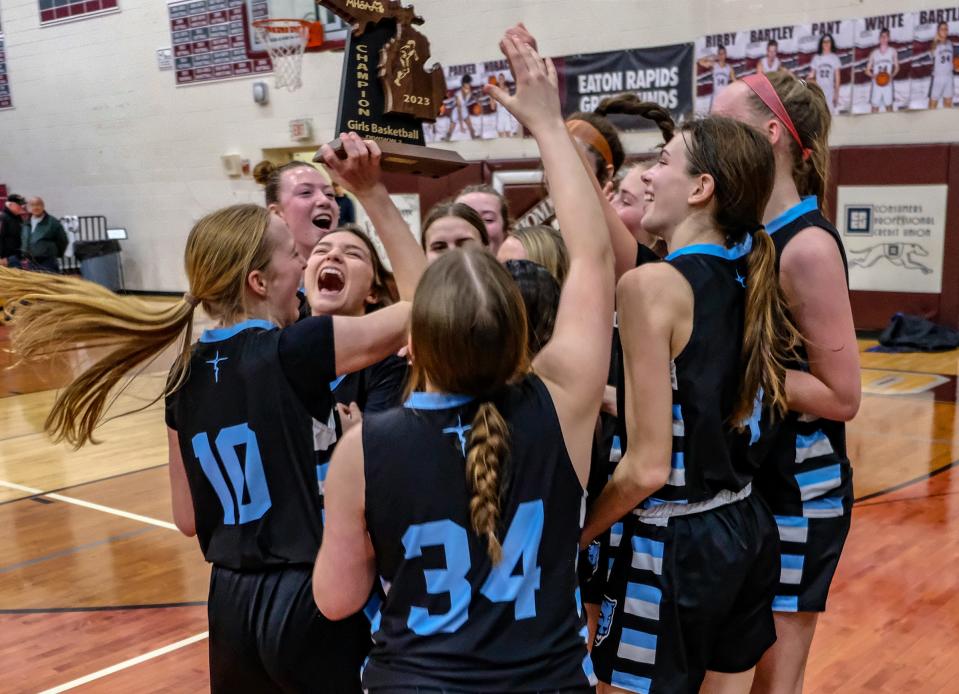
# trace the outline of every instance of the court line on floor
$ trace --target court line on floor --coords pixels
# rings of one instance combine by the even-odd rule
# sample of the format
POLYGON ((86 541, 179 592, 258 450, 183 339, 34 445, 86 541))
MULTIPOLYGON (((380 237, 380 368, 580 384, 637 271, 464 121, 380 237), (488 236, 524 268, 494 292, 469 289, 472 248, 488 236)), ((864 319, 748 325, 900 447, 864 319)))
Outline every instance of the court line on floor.
MULTIPOLYGON (((158 400, 157 402, 146 407, 136 409, 113 416, 103 422, 104 424, 108 421, 120 420, 131 415, 147 412, 152 412, 164 409, 164 404, 158 400)), ((46 433, 42 429, 4 436, 0 436, 0 442, 12 441, 29 437, 37 437, 50 443, 46 433)), ((145 400, 137 396, 130 396, 142 401, 145 400)))
POLYGON ((207 606, 207 601, 187 601, 185 602, 121 605, 93 606, 58 607, 36 608, 0 608, 0 615, 51 614, 82 612, 105 612, 135 610, 146 610, 180 608, 197 607, 203 607, 207 606))
POLYGON ((134 530, 125 532, 92 542, 73 546, 38 557, 0 567, 0 574, 6 573, 56 559, 99 546, 140 536, 153 531, 151 528, 138 528, 134 530))
POLYGON ((114 474, 103 477, 55 488, 40 494, 32 494, 29 496, 20 497, 3 501, 0 501, 0 506, 31 499, 44 494, 49 494, 62 492, 102 482, 109 481, 123 477, 153 470, 167 467, 167 463, 161 463, 142 468, 114 474))
POLYGON ((175 531, 178 531, 177 527, 172 523, 106 506, 54 493, 47 493, 39 489, 0 480, 0 486, 23 491, 35 496, 39 496, 110 514, 132 520, 141 522, 175 531))
POLYGON ((895 492, 931 478, 950 470, 959 465, 959 460, 956 460, 916 477, 906 481, 878 491, 870 493, 856 499, 854 503, 859 506, 862 502, 870 500, 895 492))
POLYGON ((58 694, 110 675, 193 644, 208 638, 210 632, 206 631, 143 654, 57 686, 43 691, 39 694, 58 694))
POLYGON ((926 501, 953 496, 959 496, 959 490, 950 491, 914 496, 902 497, 887 499, 873 499, 866 503, 854 505, 856 509, 869 509, 875 507, 893 504, 904 503, 918 501, 926 501))

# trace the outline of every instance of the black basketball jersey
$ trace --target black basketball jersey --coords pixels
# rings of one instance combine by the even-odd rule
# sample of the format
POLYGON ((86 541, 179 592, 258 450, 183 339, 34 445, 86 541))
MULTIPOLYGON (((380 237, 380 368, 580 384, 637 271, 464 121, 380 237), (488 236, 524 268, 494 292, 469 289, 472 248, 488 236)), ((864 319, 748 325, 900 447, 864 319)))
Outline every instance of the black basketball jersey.
MULTIPOLYGON (((768 465, 763 465, 757 480, 757 488, 778 515, 811 518, 841 516, 852 509, 851 474, 846 451, 845 423, 807 416, 791 411, 769 434, 771 440, 768 465)), ((848 265, 839 231, 821 214, 816 197, 805 197, 801 202, 765 226, 777 250, 777 270, 783 252, 790 241, 801 231, 809 227, 818 227, 829 233, 836 242, 848 277, 848 265)), ((799 362, 789 367, 809 371, 805 351, 801 349, 799 362)))
MULTIPOLYGON (((615 368, 615 381, 617 400, 617 413, 615 433, 610 462, 614 463, 618 461, 627 448, 628 441, 625 423, 625 392, 626 388, 622 346, 619 333, 617 316, 616 323, 614 327, 612 350, 615 368)), ((649 263, 663 260, 654 250, 639 242, 637 252, 636 267, 649 263)))
POLYGON ((741 352, 743 336, 748 254, 752 246, 752 236, 747 236, 745 243, 729 248, 708 244, 687 246, 670 254, 665 258, 690 284, 694 297, 694 309, 691 335, 685 348, 671 363, 673 439, 670 476, 667 484, 644 501, 640 506, 648 508, 667 502, 686 504, 709 500, 725 489, 736 494, 751 482, 756 467, 748 454, 749 442, 758 437, 759 417, 756 413, 743 432, 731 420, 741 383, 741 352))
POLYGON ((367 521, 376 556, 377 571, 387 594, 379 619, 374 620, 374 647, 364 673, 364 687, 421 687, 470 692, 508 692, 570 689, 595 683, 585 646, 585 627, 579 609, 575 563, 582 520, 583 491, 568 455, 552 400, 543 382, 533 374, 507 389, 494 401, 510 428, 510 457, 502 472, 501 519, 502 561, 494 567, 487 555, 486 542, 471 530, 465 460, 468 435, 478 404, 469 397, 415 392, 403 407, 365 418, 363 430, 367 521))
POLYGON ((249 320, 224 329, 206 330, 193 350, 186 383, 166 400, 166 424, 176 430, 193 501, 198 539, 207 561, 235 570, 259 570, 274 566, 314 563, 323 532, 313 444, 318 437, 328 441, 330 434, 316 431, 319 422, 328 422, 333 403, 328 384, 336 371, 331 318, 309 318, 281 331, 268 321, 249 320))
POLYGON ((409 368, 406 360, 394 354, 376 363, 359 371, 344 375, 333 382, 332 387, 334 397, 337 403, 345 405, 355 402, 364 414, 384 411, 402 405, 402 394, 406 384, 409 368))
MULTIPOLYGON (((364 415, 383 411, 400 405, 408 373, 408 365, 405 359, 393 355, 359 371, 339 376, 329 384, 335 402, 347 406, 355 402, 364 415)), ((338 412, 333 407, 326 422, 314 421, 314 445, 317 481, 319 489, 321 507, 325 508, 325 484, 333 451, 337 442, 342 435, 342 423, 338 412)))

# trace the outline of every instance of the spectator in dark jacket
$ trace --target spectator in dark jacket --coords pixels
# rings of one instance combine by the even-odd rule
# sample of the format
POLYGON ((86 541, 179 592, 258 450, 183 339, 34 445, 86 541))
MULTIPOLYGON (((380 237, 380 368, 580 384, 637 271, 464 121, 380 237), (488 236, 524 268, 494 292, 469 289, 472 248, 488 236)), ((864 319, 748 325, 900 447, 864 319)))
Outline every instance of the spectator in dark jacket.
POLYGON ((20 215, 24 212, 25 200, 21 195, 11 194, 7 198, 0 214, 0 266, 20 267, 21 257, 21 219, 20 215))
POLYGON ((68 237, 59 220, 46 212, 44 202, 40 197, 31 197, 28 202, 28 208, 31 216, 28 222, 23 225, 21 248, 25 269, 59 273, 59 259, 63 256, 68 244, 68 237))

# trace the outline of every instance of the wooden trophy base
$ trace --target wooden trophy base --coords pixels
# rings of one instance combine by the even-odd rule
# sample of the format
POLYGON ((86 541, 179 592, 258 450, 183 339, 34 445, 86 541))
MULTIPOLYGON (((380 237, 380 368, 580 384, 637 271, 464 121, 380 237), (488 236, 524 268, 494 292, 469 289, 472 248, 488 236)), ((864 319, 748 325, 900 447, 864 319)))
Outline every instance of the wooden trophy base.
MULTIPOLYGON (((445 176, 466 167, 469 163, 456 152, 444 149, 399 143, 371 138, 376 140, 382 152, 381 167, 386 172, 422 175, 437 178, 445 176)), ((345 159, 346 155, 339 138, 328 143, 340 158, 345 159)), ((318 151, 312 161, 322 162, 322 155, 318 151)))

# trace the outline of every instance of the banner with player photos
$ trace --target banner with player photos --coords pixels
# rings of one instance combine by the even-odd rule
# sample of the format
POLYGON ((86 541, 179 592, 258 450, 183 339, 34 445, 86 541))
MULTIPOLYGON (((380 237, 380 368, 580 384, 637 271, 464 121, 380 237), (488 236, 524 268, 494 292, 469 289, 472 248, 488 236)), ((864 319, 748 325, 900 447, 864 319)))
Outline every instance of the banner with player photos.
POLYGON ((426 143, 434 142, 491 139, 502 137, 522 137, 523 130, 518 121, 493 99, 483 93, 483 84, 494 84, 511 91, 515 91, 513 76, 505 59, 444 66, 447 89, 447 95, 436 122, 422 124, 426 143))
POLYGON ((834 114, 849 110, 851 99, 851 68, 853 57, 854 19, 772 27, 731 33, 706 35, 696 41, 697 94, 696 113, 702 116, 710 111, 714 101, 721 91, 735 80, 760 71, 764 73, 787 72, 801 79, 816 82, 823 90, 831 110, 834 114))
POLYGON ((833 114, 862 114, 956 106, 959 87, 959 5, 940 9, 898 13, 713 34, 700 37, 695 44, 696 114, 703 115, 710 111, 717 96, 733 81, 761 70, 766 73, 784 71, 804 80, 814 82, 822 89, 833 114))
POLYGON ((910 109, 930 109, 956 106, 959 93, 959 4, 949 8, 914 12, 910 98, 910 109))

